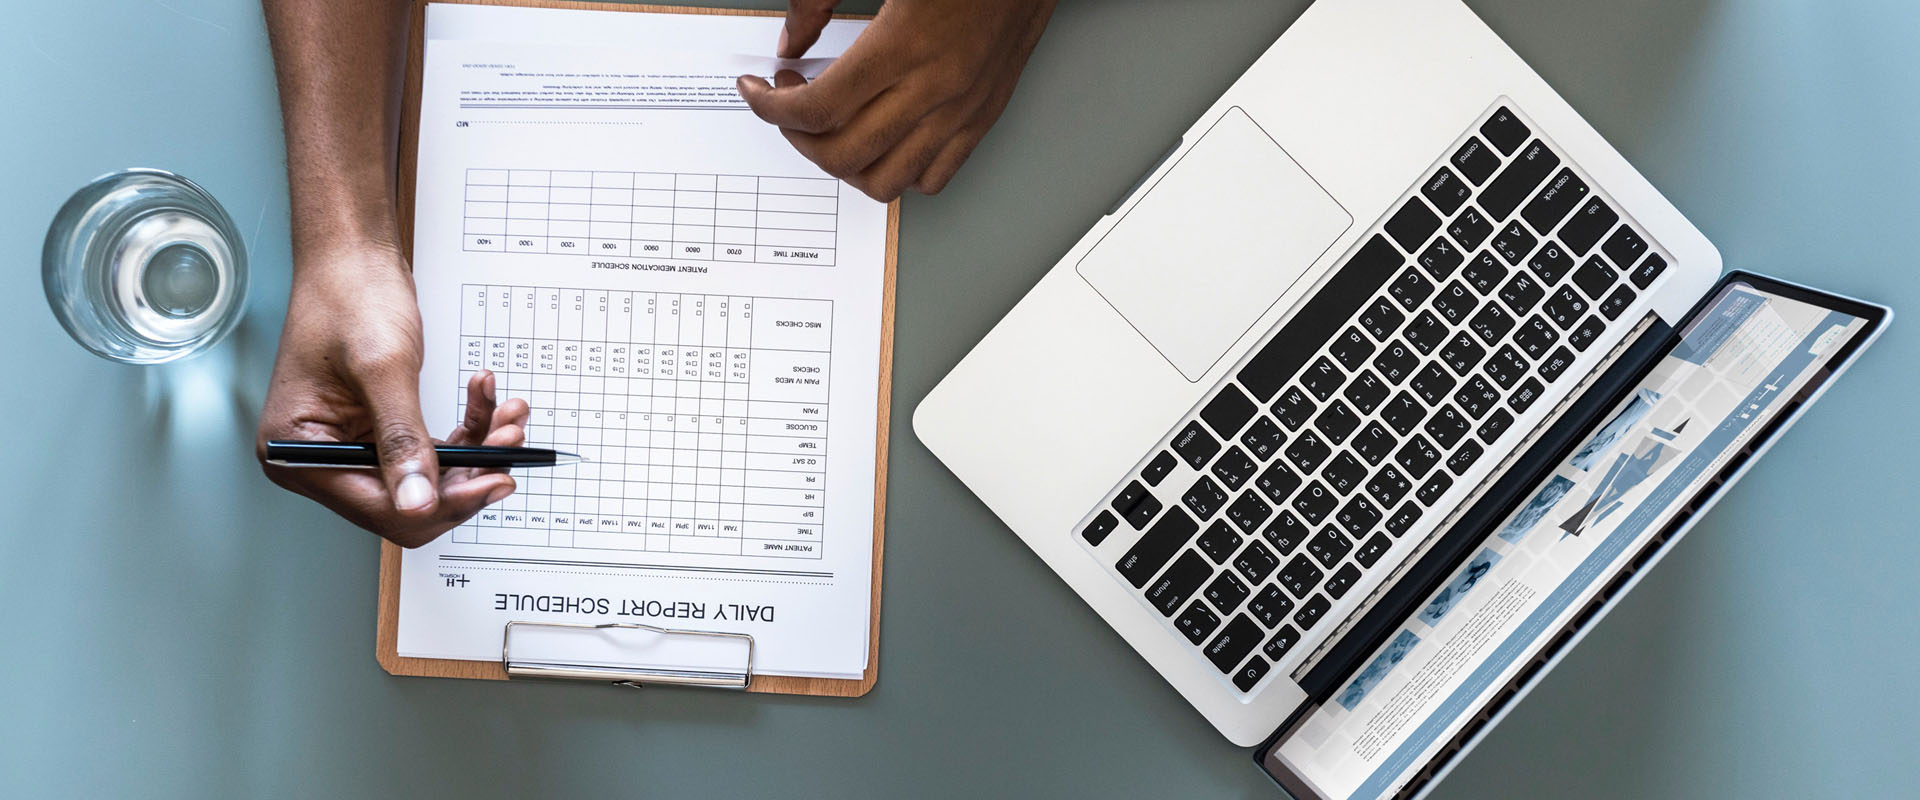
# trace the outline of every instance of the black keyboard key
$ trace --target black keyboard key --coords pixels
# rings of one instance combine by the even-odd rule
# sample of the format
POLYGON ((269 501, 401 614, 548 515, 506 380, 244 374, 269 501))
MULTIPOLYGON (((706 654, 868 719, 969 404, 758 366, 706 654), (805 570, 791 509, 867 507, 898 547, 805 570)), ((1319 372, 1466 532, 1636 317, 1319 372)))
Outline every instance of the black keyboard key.
POLYGON ((1250 595, 1251 591, 1242 581, 1231 572, 1221 572, 1206 588, 1203 595, 1212 605, 1223 613, 1230 614, 1250 595))
POLYGON ((1347 405, 1339 401, 1333 401, 1316 419, 1315 426, 1324 436, 1326 440, 1334 445, 1342 444, 1359 425, 1360 419, 1347 405))
POLYGON ((1629 279, 1635 287, 1644 290, 1665 271, 1668 265, 1665 259, 1658 254, 1651 254, 1640 265, 1629 274, 1629 279))
POLYGON ((1532 359, 1538 359, 1544 356, 1559 339, 1560 335, 1543 317, 1535 315, 1522 324, 1513 341, 1523 353, 1532 359))
POLYGON ((1220 620, 1197 599, 1175 620, 1175 626, 1191 643, 1197 646, 1218 627, 1220 620))
POLYGON ((1352 447, 1354 452, 1370 465, 1377 465, 1389 456, 1398 443, 1392 434, 1379 422, 1371 422, 1354 440, 1352 447))
POLYGON ((1414 500, 1407 500, 1388 519, 1384 526, 1388 533, 1397 538, 1405 534, 1420 517, 1422 512, 1420 507, 1414 500))
POLYGON ((1465 254, 1445 237, 1437 237, 1418 257, 1419 264, 1430 274, 1435 276, 1436 280, 1443 280, 1457 268, 1465 258, 1465 254))
POLYGON ((1328 596, 1336 600, 1341 598, 1357 583, 1361 576, 1360 569, 1352 564, 1347 564, 1331 574, 1324 588, 1328 596))
POLYGON ((1619 220, 1619 215, 1599 198, 1592 198, 1562 228, 1559 237, 1571 253, 1577 256, 1585 255, 1608 233, 1619 220))
POLYGON ((1184 460, 1194 470, 1201 470, 1221 449, 1220 443, 1197 422, 1190 422, 1172 441, 1172 450, 1184 460))
POLYGON ((1524 261, 1539 243, 1539 239, 1515 220, 1494 237, 1490 244, 1492 250, 1512 265, 1517 265, 1524 261))
POLYGON ((1422 311, 1403 332, 1403 339, 1423 354, 1429 354, 1446 339, 1448 331, 1447 325, 1430 311, 1422 311))
POLYGON ((1396 461, 1415 479, 1422 478, 1439 462, 1441 455, 1439 449, 1433 446, 1431 442, 1420 436, 1414 436, 1402 447, 1395 457, 1396 461))
POLYGON ((1306 554, 1302 553, 1289 562, 1279 573, 1277 582, 1297 599, 1303 598, 1316 587, 1324 576, 1324 572, 1312 562, 1306 554))
POLYGON ((1473 187, 1469 185, 1450 169, 1443 167, 1440 171, 1430 178, 1420 191, 1441 214, 1450 215, 1457 211, 1473 193, 1473 187))
POLYGON ((1452 478, 1445 471, 1436 471, 1430 479, 1424 484, 1416 494, 1416 498, 1424 505, 1431 507, 1453 486, 1452 478))
POLYGON ((1499 290, 1499 298, 1517 315, 1523 315, 1533 309, 1545 295, 1545 289, 1528 273, 1518 272, 1499 290))
POLYGON ((1337 505, 1337 497, 1322 483, 1316 481, 1310 483, 1294 497, 1292 507, 1308 525, 1318 525, 1329 516, 1337 505))
MULTIPOLYGON (((1233 618, 1215 639, 1204 648, 1205 655, 1224 674, 1234 672, 1236 667, 1257 647, 1264 636, 1264 631, 1245 615, 1240 615, 1233 618)), ((1243 690, 1252 686, 1250 682, 1243 690)))
POLYGON ((1349 327, 1329 344, 1329 353, 1338 364, 1350 372, 1360 369, 1372 354, 1376 346, 1357 328, 1349 327))
POLYGON ((1116 564, 1117 570, 1136 588, 1142 588, 1199 530, 1198 524, 1179 508, 1173 508, 1159 519, 1116 564))
MULTIPOLYGON (((1605 330, 1606 324, 1597 315, 1589 315, 1581 324, 1568 334, 1567 342, 1575 351, 1583 352, 1596 341, 1600 334, 1605 330)), ((1627 290, 1623 285, 1622 289, 1627 290)))
POLYGON ((1560 164, 1560 158, 1536 139, 1524 147, 1500 174, 1486 186, 1479 198, 1479 205, 1492 219, 1501 220, 1508 218, 1560 164))
POLYGON ((1383 297, 1366 309, 1358 320, 1359 324, 1377 339, 1384 341, 1405 321, 1406 316, 1383 297))
POLYGON ((1447 285, 1433 298, 1432 309, 1449 325, 1460 325, 1478 305, 1480 298, 1463 284, 1457 281, 1447 285))
POLYGON ((1247 611, 1257 620, 1270 629, 1284 620, 1285 616, 1294 607, 1294 603, 1277 586, 1267 585, 1254 595, 1247 607, 1247 611))
POLYGON ((1462 443, 1460 447, 1451 454, 1447 461, 1447 468, 1456 475, 1463 475, 1485 452, 1483 447, 1472 439, 1468 439, 1462 443))
POLYGON ((1331 453, 1331 449, 1314 431, 1309 430, 1296 439, 1294 443, 1286 449, 1286 456, 1304 473, 1314 473, 1331 453))
POLYGON ((1350 453, 1342 452, 1334 458, 1320 474, 1323 480, 1338 494, 1345 495, 1357 488, 1366 477, 1367 467, 1350 453))
POLYGON ((1258 406, 1233 384, 1226 384, 1219 392, 1200 412, 1200 418, 1218 434, 1219 438, 1231 440, 1258 410, 1258 406))
POLYGON ((1448 406, 1440 409, 1424 426, 1424 430, 1442 450, 1451 450, 1471 429, 1471 421, 1455 408, 1448 406))
MULTIPOLYGON (((1500 167, 1501 157, 1492 152, 1478 137, 1472 137, 1451 157, 1450 162, 1463 176, 1476 185, 1482 184, 1500 167)), ((1522 134, 1520 138, 1524 141, 1526 134, 1522 134)))
POLYGON ((1326 401, 1344 384, 1346 376, 1333 362, 1323 356, 1309 366, 1301 378, 1301 386, 1320 401, 1326 401))
POLYGON ((1266 402, 1282 389, 1311 357, 1314 343, 1327 342, 1404 264, 1404 259, 1385 238, 1375 235, 1355 253, 1348 261, 1238 373, 1239 382, 1258 400, 1266 402))
POLYGON ((1625 285, 1620 285, 1600 304, 1600 312, 1610 320, 1617 320, 1634 301, 1637 295, 1631 288, 1625 285))
POLYGON ((1549 357, 1543 360, 1539 366, 1538 373, 1549 383, 1556 381, 1572 363, 1575 358, 1575 354, 1564 347, 1556 349, 1549 357))
POLYGON ((1425 417, 1427 410, 1412 394, 1403 391, 1390 400, 1381 412, 1381 419, 1400 435, 1404 436, 1412 432, 1425 417))
POLYGON ((1569 330, 1578 322, 1588 309, 1589 303, 1569 286, 1563 286, 1548 298, 1542 309, 1545 316, 1562 330, 1569 330))
POLYGON ((1178 462, 1173 453, 1162 451, 1142 470, 1141 477, 1149 486, 1158 486, 1176 466, 1178 462))
POLYGON ((1468 261, 1461 277, 1471 289, 1483 296, 1491 295, 1509 272, 1508 268, 1492 255, 1491 251, 1482 251, 1468 261))
POLYGON ((1123 489, 1109 502, 1114 511, 1124 515, 1145 498, 1149 497, 1150 493, 1145 486, 1135 480, 1123 489))
POLYGON ((1278 557, 1264 544, 1258 541, 1249 543, 1234 560, 1234 566, 1249 582, 1256 585, 1262 582, 1279 567, 1278 557))
POLYGON ((1495 384, 1504 389, 1512 387, 1528 370, 1528 362, 1512 345, 1506 345, 1498 349, 1484 367, 1484 372, 1495 384))
POLYGON ((1283 462, 1276 460, 1255 480, 1255 488, 1275 505, 1281 504, 1303 483, 1303 479, 1283 462))
POLYGON ((1285 432, 1269 417, 1263 416, 1242 434, 1240 441, 1250 454, 1260 461, 1264 462, 1272 458, 1284 444, 1287 438, 1285 432))
POLYGON ((1480 363, 1487 354, 1487 349, 1466 332, 1462 331, 1456 335, 1442 351, 1440 357, 1455 373, 1464 376, 1480 363))
POLYGON ((1183 502, 1196 518, 1203 521, 1213 516, 1227 501, 1228 493, 1209 476, 1202 475, 1182 498, 1183 502))
POLYGON ((1298 386, 1288 389, 1272 406, 1273 415, 1290 430, 1297 430, 1308 422, 1317 408, 1316 404, 1298 386))
POLYGON ((1508 397, 1508 404, 1516 413, 1525 414, 1544 392, 1544 387, 1537 379, 1529 378, 1508 397))
POLYGON ((1527 140, 1531 133, 1530 129, 1508 109, 1503 107, 1496 111, 1480 128, 1481 134, 1504 154, 1510 155, 1527 140))
POLYGON ((1332 568, 1343 560, 1352 547, 1352 543, 1334 527, 1329 526, 1308 541, 1306 552, 1317 560, 1319 564, 1328 569, 1332 568))
POLYGON ((1226 507, 1225 518, 1245 533, 1252 534, 1272 514, 1273 508, 1254 491, 1249 491, 1242 494, 1226 507))
POLYGON ((1243 539, 1222 521, 1215 521, 1196 539, 1196 546, 1216 564, 1225 562, 1239 547, 1243 539))
POLYGON ((1413 392, 1426 402, 1427 406, 1437 406, 1448 396, 1457 384, 1456 380, 1440 367, 1437 361, 1429 364, 1414 377, 1409 385, 1413 392))
POLYGON ((1300 635, 1290 626, 1282 626, 1280 630, 1263 646, 1262 651, 1266 657, 1277 661, 1295 644, 1299 641, 1300 635))
POLYGON ((1144 496, 1127 511, 1123 515, 1131 527, 1137 530, 1144 528, 1156 518, 1163 508, 1162 502, 1150 494, 1144 496))
POLYGON ((1649 248, 1646 241, 1629 226, 1623 225, 1617 229, 1602 247, 1602 251, 1613 264, 1623 270, 1632 269, 1649 248))
POLYGON ((1379 470, 1368 483, 1366 487, 1368 494, 1384 507, 1391 507, 1398 503, 1412 488, 1412 481, 1395 466, 1389 464, 1379 470))
POLYGON ((1417 197, 1410 200, 1384 224, 1384 231, 1398 243, 1402 251, 1410 254, 1417 251, 1439 227, 1442 220, 1417 197))
POLYGON ((1356 550, 1354 559, 1356 563, 1365 568, 1372 568, 1391 547, 1393 541, 1385 534, 1376 534, 1356 550))
POLYGON ((1501 393, 1481 375, 1474 375, 1468 379, 1459 391, 1455 393, 1453 398, 1456 405, 1470 417, 1478 420, 1496 407, 1501 398, 1501 393))
POLYGON ((1601 300, 1619 279, 1619 274, 1599 258, 1589 258, 1574 274, 1572 283, 1588 297, 1596 301, 1601 300))
POLYGON ((1294 623, 1300 626, 1302 630, 1310 630, 1330 609, 1332 603, 1323 595, 1317 595, 1305 602, 1293 617, 1294 623))
POLYGON ((1353 406, 1356 412, 1362 415, 1369 414, 1391 394, 1392 388, 1369 370, 1356 376, 1348 385, 1343 395, 1353 406))
MULTIPOLYGON (((1493 223, 1487 220, 1479 210, 1470 206, 1464 210, 1449 224, 1448 232, 1454 241, 1467 250, 1479 248, 1495 230, 1493 223)), ((1443 280, 1446 276, 1435 276, 1437 280, 1443 280)))
POLYGON ((1574 260, 1557 243, 1548 242, 1529 261, 1529 267, 1539 279, 1543 286, 1552 287, 1574 269, 1574 260))
POLYGON ((1211 471, 1229 491, 1237 490, 1258 471, 1260 465, 1237 446, 1232 446, 1213 464, 1211 471))
POLYGON ((1335 517, 1335 521, 1353 537, 1358 538, 1378 523, 1382 516, 1382 511, 1363 495, 1356 495, 1350 499, 1335 517))
POLYGON ((1522 211, 1522 216, 1534 229, 1543 233, 1551 232, 1590 192, 1590 187, 1569 169, 1561 169, 1522 211))
POLYGON ((1406 379, 1419 366, 1419 357, 1407 346, 1397 341, 1386 344, 1373 362, 1375 370, 1386 382, 1397 385, 1406 379))
POLYGON ((1435 287, 1433 282, 1429 280, 1416 269, 1409 267, 1389 285, 1388 292, 1403 308, 1410 312, 1418 308, 1432 293, 1435 287))
POLYGON ((1476 435, 1483 441, 1489 444, 1495 443, 1510 427, 1514 420, 1514 416, 1503 410, 1496 409, 1481 423, 1476 435))
POLYGON ((1188 550, 1149 586, 1144 594, 1147 600, 1165 616, 1172 616, 1188 598, 1193 597, 1203 583, 1214 572, 1214 567, 1192 550, 1188 550))
POLYGON ((1251 658, 1235 672, 1233 682, 1238 689, 1243 692, 1251 692, 1270 670, 1271 666, 1268 661, 1256 655, 1251 658))
POLYGON ((1288 555, 1311 536, 1311 528, 1290 512, 1282 511, 1264 531, 1261 535, 1280 557, 1288 555))
POLYGON ((1099 546, 1117 527, 1120 520, 1110 511, 1102 510, 1089 524, 1082 532, 1083 539, 1092 545, 1099 546))

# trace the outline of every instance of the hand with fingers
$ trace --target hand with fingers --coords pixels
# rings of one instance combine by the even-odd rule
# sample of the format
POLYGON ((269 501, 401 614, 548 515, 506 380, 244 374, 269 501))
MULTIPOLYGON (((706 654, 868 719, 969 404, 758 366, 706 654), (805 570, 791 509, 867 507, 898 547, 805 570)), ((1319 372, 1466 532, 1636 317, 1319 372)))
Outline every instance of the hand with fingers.
MULTIPOLYGON (((301 264, 303 279, 296 281, 255 446, 267 474, 275 483, 319 502, 354 523, 407 548, 422 545, 516 490, 515 480, 500 469, 452 469, 441 473, 423 420, 418 385, 422 354, 420 319, 411 278, 399 252, 371 246, 344 253, 316 254, 321 263, 301 264), (380 457, 379 472, 348 469, 292 469, 264 464, 266 440, 373 441, 380 457)), ((445 439, 446 444, 522 445, 530 410, 522 399, 496 403, 495 376, 482 371, 468 383, 466 417, 445 439)))
MULTIPOLYGON (((757 76, 740 76, 737 88, 755 114, 777 127, 804 157, 877 200, 890 201, 909 189, 932 195, 944 188, 1006 107, 1021 73, 1053 10, 1055 0, 889 0, 846 52, 811 83, 793 71, 780 71, 772 84, 757 76)), ((789 0, 789 12, 777 47, 780 58, 799 58, 812 46, 831 17, 838 0, 789 0)))

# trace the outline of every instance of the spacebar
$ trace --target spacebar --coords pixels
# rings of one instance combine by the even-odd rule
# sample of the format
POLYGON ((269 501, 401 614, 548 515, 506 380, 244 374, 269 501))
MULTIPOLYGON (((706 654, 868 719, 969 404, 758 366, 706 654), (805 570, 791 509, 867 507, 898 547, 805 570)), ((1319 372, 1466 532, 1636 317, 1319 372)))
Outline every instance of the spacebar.
POLYGON ((1375 234, 1238 373, 1239 382, 1263 402, 1271 399, 1324 343, 1332 339, 1404 262, 1398 250, 1381 235, 1375 234))

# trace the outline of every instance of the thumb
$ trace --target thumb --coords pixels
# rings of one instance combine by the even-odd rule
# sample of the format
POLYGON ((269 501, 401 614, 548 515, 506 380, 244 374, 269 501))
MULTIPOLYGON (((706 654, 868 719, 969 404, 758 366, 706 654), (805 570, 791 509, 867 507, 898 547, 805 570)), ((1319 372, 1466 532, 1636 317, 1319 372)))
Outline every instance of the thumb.
POLYGON ((379 456, 381 477, 396 509, 409 516, 426 516, 434 511, 438 501, 438 466, 432 439, 426 432, 418 394, 418 370, 384 369, 366 377, 361 386, 373 416, 374 442, 379 456))
POLYGON ((838 0, 789 0, 789 7, 777 48, 777 56, 781 58, 800 58, 817 41, 823 29, 830 20, 838 0))

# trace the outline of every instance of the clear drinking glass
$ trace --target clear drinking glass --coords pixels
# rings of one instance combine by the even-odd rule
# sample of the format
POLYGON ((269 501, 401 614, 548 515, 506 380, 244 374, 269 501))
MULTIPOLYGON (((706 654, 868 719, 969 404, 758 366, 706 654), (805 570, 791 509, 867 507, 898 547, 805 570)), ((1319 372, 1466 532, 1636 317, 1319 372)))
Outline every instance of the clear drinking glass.
POLYGON ((233 330, 244 312, 247 283, 245 247, 231 219, 214 197, 184 177, 158 169, 129 169, 99 177, 75 193, 57 213, 49 228, 43 251, 43 284, 51 309, 69 334, 88 350, 111 360, 136 364, 154 364, 183 358, 213 347, 233 330))

